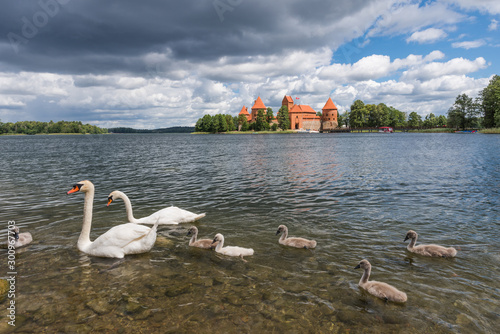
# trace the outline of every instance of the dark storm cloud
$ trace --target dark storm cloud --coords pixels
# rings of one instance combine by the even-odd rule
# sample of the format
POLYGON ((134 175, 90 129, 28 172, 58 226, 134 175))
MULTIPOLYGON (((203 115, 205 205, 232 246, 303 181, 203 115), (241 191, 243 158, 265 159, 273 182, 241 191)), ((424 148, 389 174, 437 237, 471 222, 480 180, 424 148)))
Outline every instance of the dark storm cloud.
POLYGON ((225 56, 243 56, 276 54, 288 49, 298 48, 305 50, 318 48, 334 38, 327 33, 318 32, 318 28, 331 24, 336 20, 358 10, 367 2, 359 0, 349 2, 328 0, 298 1, 225 0, 157 1, 115 0, 111 1, 40 0, 36 1, 9 1, 4 3, 0 12, 0 31, 3 38, 0 60, 0 70, 63 73, 107 73, 117 71, 136 73, 144 72, 144 64, 141 57, 149 53, 163 53, 169 50, 172 57, 197 62, 216 59, 225 56))

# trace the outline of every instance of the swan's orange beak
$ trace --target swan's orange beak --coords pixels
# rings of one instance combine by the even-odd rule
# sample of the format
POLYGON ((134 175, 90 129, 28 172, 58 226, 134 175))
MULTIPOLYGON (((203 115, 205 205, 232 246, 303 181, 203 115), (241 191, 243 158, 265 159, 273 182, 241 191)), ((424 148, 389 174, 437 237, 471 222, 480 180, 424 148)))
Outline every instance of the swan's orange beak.
POLYGON ((107 206, 110 207, 108 206, 112 203, 113 199, 111 195, 109 198, 108 196, 108 201, 107 206))
POLYGON ((74 193, 79 191, 82 185, 80 184, 75 184, 72 189, 67 192, 67 194, 69 194, 74 193))

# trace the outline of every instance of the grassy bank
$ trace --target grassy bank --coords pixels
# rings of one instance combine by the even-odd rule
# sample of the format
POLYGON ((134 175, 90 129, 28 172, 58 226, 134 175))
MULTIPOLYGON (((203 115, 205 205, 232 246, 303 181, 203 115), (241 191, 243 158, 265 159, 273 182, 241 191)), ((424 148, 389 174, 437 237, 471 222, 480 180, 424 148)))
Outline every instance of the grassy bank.
POLYGON ((455 129, 443 128, 434 128, 430 129, 422 129, 408 130, 408 132, 415 133, 454 133, 455 129))
POLYGON ((480 133, 489 134, 500 134, 500 128, 491 128, 489 129, 484 129, 480 130, 480 133))

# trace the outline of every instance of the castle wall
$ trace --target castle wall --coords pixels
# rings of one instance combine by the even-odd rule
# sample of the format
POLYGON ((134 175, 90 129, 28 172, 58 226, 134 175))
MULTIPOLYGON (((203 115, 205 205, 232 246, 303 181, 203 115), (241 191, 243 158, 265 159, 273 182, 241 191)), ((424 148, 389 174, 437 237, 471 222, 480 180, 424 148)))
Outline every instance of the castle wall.
POLYGON ((310 120, 312 119, 303 119, 302 122, 302 128, 305 130, 314 130, 319 131, 321 127, 321 121, 318 119, 310 120))
POLYGON ((338 127, 338 125, 337 121, 325 121, 321 123, 322 127, 322 130, 325 131, 332 130, 338 127))

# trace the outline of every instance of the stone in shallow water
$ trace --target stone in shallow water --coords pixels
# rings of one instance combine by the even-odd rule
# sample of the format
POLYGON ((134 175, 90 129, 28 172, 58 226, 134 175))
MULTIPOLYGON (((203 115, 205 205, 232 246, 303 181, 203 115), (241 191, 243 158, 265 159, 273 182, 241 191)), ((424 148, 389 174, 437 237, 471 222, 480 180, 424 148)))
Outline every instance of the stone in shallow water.
POLYGON ((171 240, 165 237, 161 236, 158 235, 154 246, 157 247, 164 248, 168 248, 173 246, 174 244, 175 243, 171 240))
POLYGON ((130 314, 135 313, 141 310, 142 310, 142 308, 141 304, 135 301, 129 301, 126 306, 126 312, 130 314))
POLYGON ((169 286, 166 288, 165 295, 168 297, 174 297, 187 293, 191 290, 191 284, 189 283, 187 284, 179 285, 169 286))
POLYGON ((103 299, 95 299, 90 301, 85 305, 88 307, 96 313, 100 315, 106 314, 110 312, 112 310, 113 306, 103 299))
POLYGON ((463 313, 461 313, 457 315, 456 319, 456 323, 460 325, 469 325, 472 321, 469 317, 469 316, 463 313))

